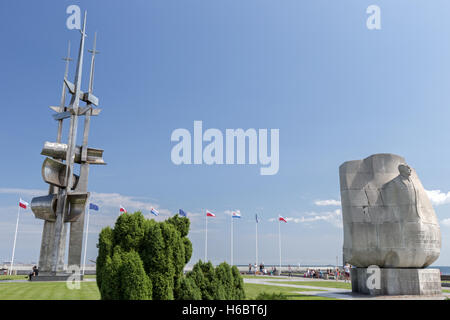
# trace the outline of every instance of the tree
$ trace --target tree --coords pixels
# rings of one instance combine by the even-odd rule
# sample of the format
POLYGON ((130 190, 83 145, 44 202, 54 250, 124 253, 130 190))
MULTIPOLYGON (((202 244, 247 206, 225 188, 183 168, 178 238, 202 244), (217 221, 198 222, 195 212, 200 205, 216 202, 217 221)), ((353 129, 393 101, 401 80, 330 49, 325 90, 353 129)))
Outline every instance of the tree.
POLYGON ((225 262, 224 262, 217 266, 215 270, 217 280, 221 289, 217 298, 221 300, 233 300, 235 295, 234 284, 234 280, 232 272, 230 266, 225 262))
POLYGON ((116 246, 113 251, 114 251, 112 257, 107 256, 105 261, 104 270, 102 270, 102 277, 101 286, 99 286, 99 292, 100 290, 102 300, 120 300, 122 294, 121 282, 119 270, 122 263, 121 256, 121 251, 120 247, 116 246))
POLYGON ((121 214, 118 218, 116 222, 113 230, 114 240, 114 244, 120 246, 123 250, 128 251, 133 249, 138 248, 143 238, 145 229, 144 226, 146 222, 145 219, 140 211, 133 214, 127 213, 121 214))
POLYGON ((102 229, 99 235, 99 242, 97 245, 99 252, 96 261, 96 276, 97 286, 101 289, 103 276, 103 271, 105 268, 107 257, 111 256, 113 245, 113 233, 111 227, 107 227, 102 229))
POLYGON ((186 237, 184 237, 182 238, 185 250, 185 264, 187 264, 190 260, 191 259, 193 250, 191 241, 186 237))
POLYGON ((157 222, 151 219, 145 219, 141 212, 123 214, 119 216, 113 229, 106 227, 100 232, 98 245, 99 251, 97 259, 97 283, 102 299, 143 300, 147 299, 160 300, 200 300, 228 300, 245 298, 242 278, 236 266, 231 267, 225 262, 214 268, 211 262, 204 262, 200 261, 194 265, 193 270, 184 275, 183 271, 187 262, 192 258, 192 244, 187 237, 190 225, 189 219, 175 216, 163 222, 157 222))
POLYGON ((201 293, 202 300, 240 300, 245 298, 245 294, 243 286, 243 280, 236 266, 230 267, 225 261, 215 268, 213 266, 210 262, 205 263, 200 260, 199 262, 195 264, 191 272, 186 273, 186 278, 191 279, 201 293))
POLYGON ((192 245, 187 236, 190 224, 189 219, 176 216, 160 223, 150 219, 145 219, 141 212, 123 214, 119 216, 113 229, 108 227, 103 229, 100 234, 98 243, 99 253, 97 260, 97 283, 103 299, 141 299, 172 300, 180 290, 181 286, 187 287, 186 282, 181 283, 184 268, 192 254, 192 245))
POLYGON ((244 300, 246 296, 245 293, 244 286, 244 282, 242 277, 237 267, 233 266, 231 269, 233 277, 233 284, 234 298, 232 299, 240 300, 244 300))
POLYGON ((139 256, 135 251, 122 253, 121 264, 119 268, 119 273, 121 293, 120 299, 125 300, 147 300, 152 298, 152 284, 144 269, 142 261, 139 256))
POLYGON ((179 282, 179 286, 176 291, 176 295, 178 300, 201 300, 202 298, 202 293, 194 281, 193 278, 187 277, 182 277, 179 282))

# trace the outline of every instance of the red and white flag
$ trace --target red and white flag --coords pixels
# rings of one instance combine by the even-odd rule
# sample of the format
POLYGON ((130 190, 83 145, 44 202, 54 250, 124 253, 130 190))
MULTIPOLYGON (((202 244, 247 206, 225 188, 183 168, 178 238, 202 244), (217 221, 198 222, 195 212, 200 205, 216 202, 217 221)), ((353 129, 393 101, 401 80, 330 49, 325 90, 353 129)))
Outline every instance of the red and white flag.
POLYGON ((29 206, 29 204, 23 200, 21 199, 20 198, 19 205, 20 207, 24 209, 27 209, 29 206))
POLYGON ((285 218, 281 216, 279 216, 279 221, 283 221, 283 222, 287 223, 287 222, 286 218, 285 218))
POLYGON ((215 217, 215 214, 208 210, 206 210, 206 216, 211 217, 215 217))
POLYGON ((123 213, 127 213, 126 209, 122 206, 120 206, 120 212, 123 213))

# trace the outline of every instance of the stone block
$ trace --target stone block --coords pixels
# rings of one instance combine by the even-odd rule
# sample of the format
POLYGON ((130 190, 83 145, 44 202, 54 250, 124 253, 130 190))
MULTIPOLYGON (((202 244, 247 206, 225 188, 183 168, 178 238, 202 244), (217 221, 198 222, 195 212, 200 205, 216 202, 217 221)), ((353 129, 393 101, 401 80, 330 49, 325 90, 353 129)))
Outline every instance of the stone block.
POLYGON ((440 271, 439 269, 431 269, 427 268, 423 269, 405 268, 380 268, 378 274, 379 278, 378 287, 376 279, 377 272, 368 272, 368 268, 351 268, 351 274, 352 292, 373 295, 392 295, 396 296, 401 295, 439 296, 443 294, 442 293, 440 271))

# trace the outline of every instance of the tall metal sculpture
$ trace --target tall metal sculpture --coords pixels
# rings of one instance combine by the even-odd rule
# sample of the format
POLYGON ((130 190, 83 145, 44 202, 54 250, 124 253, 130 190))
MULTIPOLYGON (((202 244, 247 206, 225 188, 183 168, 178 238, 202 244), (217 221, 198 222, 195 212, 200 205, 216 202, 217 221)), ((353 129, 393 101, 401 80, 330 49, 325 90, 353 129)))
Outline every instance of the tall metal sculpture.
POLYGON ((81 261, 85 208, 90 194, 87 190, 89 170, 90 164, 104 165, 103 150, 99 149, 88 148, 88 140, 91 116, 99 115, 101 109, 93 107, 98 105, 98 98, 93 93, 94 68, 96 52, 96 33, 94 39, 93 50, 88 50, 92 54, 88 92, 81 91, 81 87, 84 47, 86 34, 86 13, 85 11, 77 63, 74 84, 67 79, 70 59, 70 42, 68 55, 65 59, 66 67, 60 105, 49 107, 57 113, 53 117, 58 121, 57 142, 45 142, 41 154, 47 156, 42 167, 42 174, 44 181, 50 185, 48 195, 32 198, 31 208, 36 218, 43 219, 44 224, 39 262, 40 275, 47 275, 54 276, 64 273, 66 242, 67 231, 70 223, 70 233, 68 259, 68 265, 75 265, 80 266, 81 261), (82 145, 76 145, 78 122, 80 116, 85 116, 82 145), (70 119, 67 144, 61 142, 63 123, 64 119, 70 119), (65 106, 66 89, 68 89, 71 99, 69 105, 65 106), (75 175, 75 164, 79 164, 79 175, 75 175), (86 106, 80 106, 80 101, 86 102, 86 106))

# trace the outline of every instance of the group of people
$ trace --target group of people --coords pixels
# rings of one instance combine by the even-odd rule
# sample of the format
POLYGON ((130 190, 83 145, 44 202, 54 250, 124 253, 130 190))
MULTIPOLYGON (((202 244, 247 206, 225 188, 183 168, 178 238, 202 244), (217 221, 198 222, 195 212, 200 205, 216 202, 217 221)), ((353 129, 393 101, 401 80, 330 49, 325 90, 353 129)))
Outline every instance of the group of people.
MULTIPOLYGON (((348 263, 346 263, 342 271, 339 267, 334 268, 327 268, 326 270, 316 269, 310 269, 309 267, 303 275, 303 277, 308 278, 314 278, 321 279, 333 277, 337 280, 343 278, 345 282, 350 281, 350 271, 351 265, 348 263)), ((259 266, 256 264, 251 264, 250 262, 248 272, 250 274, 255 274, 259 271, 260 274, 267 275, 276 275, 277 270, 274 265, 269 272, 265 266, 263 262, 259 266)), ((288 269, 288 276, 291 277, 293 272, 291 267, 289 264, 288 269)))
MULTIPOLYGON (((322 270, 318 269, 309 269, 309 267, 305 273, 304 272, 304 277, 307 278, 316 278, 321 279, 319 278, 324 278, 324 274, 325 274, 322 270)), ((330 270, 328 268, 326 274, 330 274, 330 270)))
POLYGON ((328 277, 326 278, 333 277, 337 280, 342 278, 343 277, 345 282, 350 281, 350 271, 351 265, 347 263, 346 262, 343 272, 337 266, 333 271, 333 268, 327 268, 326 270, 314 269, 310 269, 308 268, 304 275, 305 278, 315 278, 319 279, 323 278, 328 277))
POLYGON ((251 274, 255 274, 258 270, 260 274, 266 275, 270 274, 271 275, 275 275, 277 271, 276 267, 274 266, 272 267, 270 271, 265 267, 264 263, 262 263, 258 266, 257 264, 254 265, 250 263, 249 266, 248 273, 251 274))

